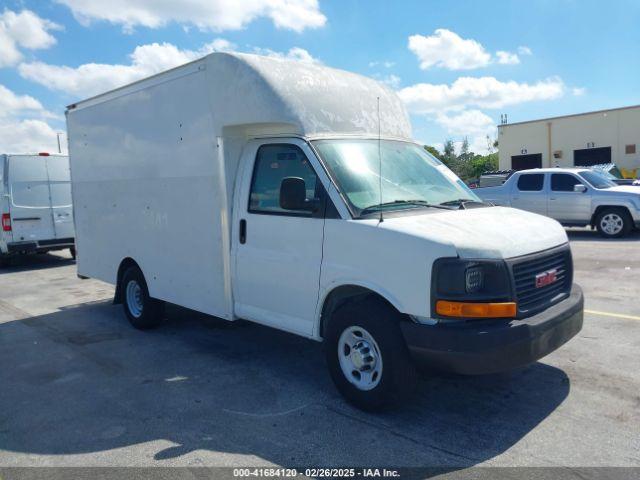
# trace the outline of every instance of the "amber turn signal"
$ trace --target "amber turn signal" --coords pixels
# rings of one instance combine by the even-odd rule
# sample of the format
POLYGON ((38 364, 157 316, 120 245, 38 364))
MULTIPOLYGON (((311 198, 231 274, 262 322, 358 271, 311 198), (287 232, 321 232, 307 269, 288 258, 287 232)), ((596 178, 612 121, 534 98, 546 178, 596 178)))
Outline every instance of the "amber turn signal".
POLYGON ((515 302, 499 303, 478 303, 456 302, 439 300, 436 304, 436 313, 443 316, 465 318, 510 318, 516 316, 517 306, 515 302))

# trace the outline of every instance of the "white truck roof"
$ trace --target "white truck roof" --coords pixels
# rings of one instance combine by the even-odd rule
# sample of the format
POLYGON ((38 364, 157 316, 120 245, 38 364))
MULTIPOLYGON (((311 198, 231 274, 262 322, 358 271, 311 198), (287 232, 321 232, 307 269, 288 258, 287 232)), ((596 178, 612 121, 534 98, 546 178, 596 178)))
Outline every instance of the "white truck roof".
POLYGON ((209 88, 209 101, 215 110, 215 134, 220 135, 225 126, 257 124, 263 125, 268 124, 277 125, 280 133, 311 137, 335 134, 346 135, 379 135, 407 139, 411 138, 410 122, 403 104, 394 92, 375 80, 349 72, 315 64, 249 54, 216 52, 190 63, 106 93, 69 106, 69 110, 79 110, 201 70, 206 70, 209 88), (380 104, 378 116, 378 97, 380 104))

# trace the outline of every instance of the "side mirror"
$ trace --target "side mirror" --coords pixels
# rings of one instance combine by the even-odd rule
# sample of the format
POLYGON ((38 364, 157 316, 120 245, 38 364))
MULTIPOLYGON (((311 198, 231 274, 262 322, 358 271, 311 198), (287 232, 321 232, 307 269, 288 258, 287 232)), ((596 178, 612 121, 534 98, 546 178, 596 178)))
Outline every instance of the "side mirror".
POLYGON ((587 191, 587 189, 585 185, 581 184, 577 184, 573 186, 573 191, 577 193, 583 193, 587 191))
POLYGON ((310 206, 306 203, 306 187, 305 182, 302 178, 296 177, 286 177, 281 181, 279 201, 281 208, 287 210, 310 210, 310 206))

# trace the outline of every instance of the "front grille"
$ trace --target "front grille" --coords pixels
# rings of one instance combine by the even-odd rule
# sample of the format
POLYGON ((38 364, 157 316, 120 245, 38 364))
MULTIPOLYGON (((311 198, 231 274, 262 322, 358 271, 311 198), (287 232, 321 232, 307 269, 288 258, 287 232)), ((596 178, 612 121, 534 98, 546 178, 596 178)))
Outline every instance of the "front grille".
POLYGON ((512 268, 516 298, 520 315, 544 309, 551 304, 569 294, 572 281, 572 264, 570 251, 568 247, 548 252, 543 252, 525 257, 521 259, 513 259, 512 268), (556 281, 547 285, 539 287, 536 286, 536 276, 551 270, 556 270, 556 281))

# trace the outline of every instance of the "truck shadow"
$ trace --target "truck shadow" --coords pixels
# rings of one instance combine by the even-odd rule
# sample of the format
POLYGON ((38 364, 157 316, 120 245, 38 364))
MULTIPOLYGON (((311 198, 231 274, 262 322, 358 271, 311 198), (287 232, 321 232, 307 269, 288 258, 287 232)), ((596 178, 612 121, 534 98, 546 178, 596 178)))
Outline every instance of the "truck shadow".
POLYGON ((0 274, 39 270, 43 269, 54 268, 74 264, 75 262, 67 252, 55 252, 57 253, 33 254, 20 255, 9 259, 7 265, 0 268, 0 274))
POLYGON ((622 238, 608 239, 600 236, 600 234, 595 230, 584 228, 567 228, 566 230, 569 240, 573 242, 580 241, 592 241, 610 243, 626 243, 640 241, 640 230, 638 229, 633 230, 630 234, 622 238))
MULTIPOLYGON (((209 464, 222 461, 212 453, 249 455, 231 463, 242 464, 265 462, 286 466, 331 466, 362 465, 468 467, 495 457, 515 444, 555 410, 569 394, 570 381, 562 370, 540 363, 509 374, 478 377, 427 376, 422 379, 414 399, 401 408, 374 416, 349 407, 336 392, 326 371, 320 344, 278 331, 243 322, 229 323, 176 307, 168 308, 166 325, 150 333, 130 329, 118 306, 97 302, 73 306, 51 314, 0 323, 0 451, 44 455, 97 454, 126 446, 128 461, 152 465, 209 464)), ((49 459, 65 464, 65 459, 49 459)))

